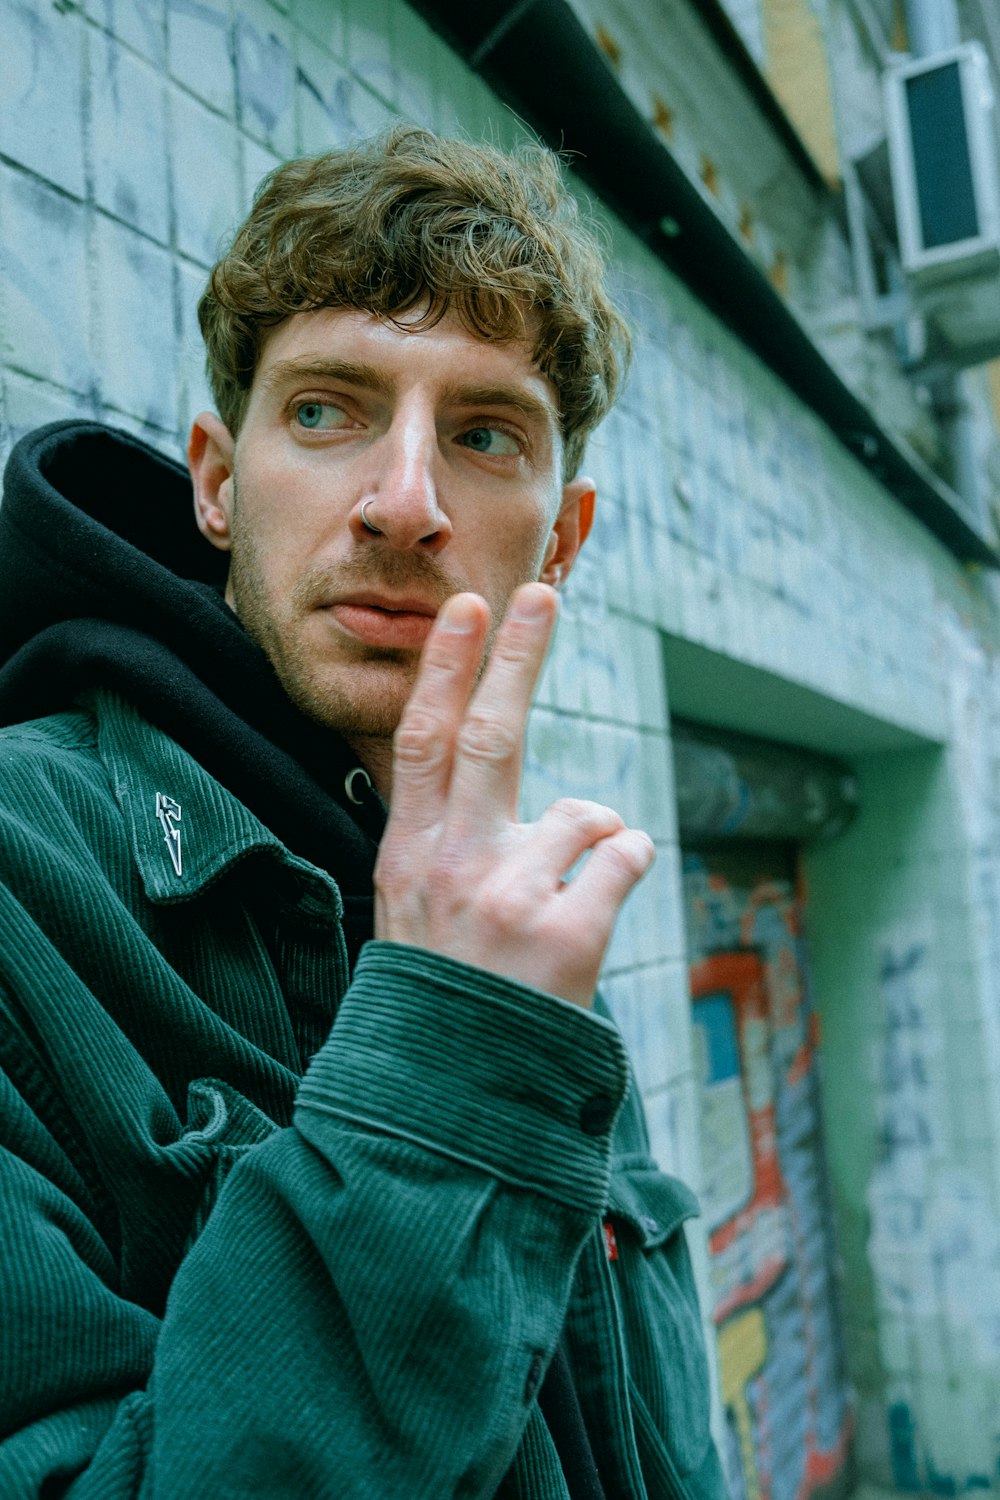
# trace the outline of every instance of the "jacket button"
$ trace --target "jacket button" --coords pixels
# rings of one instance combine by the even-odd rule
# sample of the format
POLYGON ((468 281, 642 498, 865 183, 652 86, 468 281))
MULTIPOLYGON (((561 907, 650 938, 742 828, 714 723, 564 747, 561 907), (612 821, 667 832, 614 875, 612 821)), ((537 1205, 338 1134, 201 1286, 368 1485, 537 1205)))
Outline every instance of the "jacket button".
POLYGON ((610 1125, 615 1113, 615 1103, 608 1095, 599 1094, 590 1097, 583 1104, 580 1111, 580 1125, 585 1134, 595 1136, 605 1133, 610 1125))

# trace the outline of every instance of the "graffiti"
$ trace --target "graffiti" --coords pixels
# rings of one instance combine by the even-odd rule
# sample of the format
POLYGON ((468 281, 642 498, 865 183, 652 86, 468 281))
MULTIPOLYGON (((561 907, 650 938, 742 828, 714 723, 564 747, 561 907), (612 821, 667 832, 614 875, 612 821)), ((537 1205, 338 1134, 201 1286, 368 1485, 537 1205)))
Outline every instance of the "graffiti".
POLYGON ((816 1064, 817 1038, 804 955, 799 904, 787 870, 749 868, 751 857, 687 855, 684 870, 696 1059, 700 1063, 702 1152, 708 1189, 702 1193, 710 1230, 710 1280, 727 1426, 726 1463, 731 1494, 753 1500, 805 1500, 844 1472, 854 1424, 844 1367, 833 1271, 834 1255, 820 1135, 820 1106, 816 1064))
POLYGON ((690 981, 694 1010, 694 1037, 700 1056, 702 1157, 704 1162, 703 1203, 711 1231, 710 1246, 715 1322, 721 1325, 735 1309, 758 1302, 784 1271, 789 1259, 786 1195, 777 1149, 774 1091, 770 1055, 770 1030, 763 963, 755 952, 728 952, 712 956, 691 967, 690 981))
POLYGON ((767 1339, 764 1317, 759 1308, 755 1308, 726 1323, 719 1336, 718 1349, 722 1400, 732 1414, 739 1444, 739 1455, 747 1500, 758 1500, 761 1494, 760 1479, 754 1442, 752 1416, 747 1397, 748 1384, 763 1370, 767 1354, 767 1339))

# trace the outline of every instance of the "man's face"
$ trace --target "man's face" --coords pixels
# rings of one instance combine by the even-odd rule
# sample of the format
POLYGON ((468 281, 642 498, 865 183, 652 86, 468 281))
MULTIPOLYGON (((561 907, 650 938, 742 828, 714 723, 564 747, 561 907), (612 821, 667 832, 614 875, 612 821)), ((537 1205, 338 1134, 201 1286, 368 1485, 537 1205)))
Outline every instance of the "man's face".
POLYGON ((562 485, 559 417, 554 388, 532 363, 527 343, 491 343, 468 334, 451 314, 430 331, 410 332, 354 309, 324 309, 296 315, 275 328, 263 348, 236 445, 217 418, 206 415, 196 421, 190 452, 199 524, 213 544, 232 553, 227 600, 270 658, 289 695, 306 713, 354 738, 387 738, 393 733, 413 684, 419 653, 438 608, 454 592, 471 590, 485 597, 497 625, 516 586, 531 579, 559 583, 571 566, 589 521, 594 486, 586 479, 562 485), (365 527, 361 506, 378 534, 365 527))

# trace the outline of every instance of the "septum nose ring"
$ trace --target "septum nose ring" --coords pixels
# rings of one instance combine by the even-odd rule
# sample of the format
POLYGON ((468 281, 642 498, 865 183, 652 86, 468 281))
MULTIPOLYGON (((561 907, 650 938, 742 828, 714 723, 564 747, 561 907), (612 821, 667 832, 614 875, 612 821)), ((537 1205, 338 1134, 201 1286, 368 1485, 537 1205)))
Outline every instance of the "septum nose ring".
POLYGON ((381 530, 369 520, 366 513, 369 506, 373 503, 373 499, 370 498, 361 504, 360 511, 360 516, 364 527, 370 532, 377 535, 383 534, 381 530))

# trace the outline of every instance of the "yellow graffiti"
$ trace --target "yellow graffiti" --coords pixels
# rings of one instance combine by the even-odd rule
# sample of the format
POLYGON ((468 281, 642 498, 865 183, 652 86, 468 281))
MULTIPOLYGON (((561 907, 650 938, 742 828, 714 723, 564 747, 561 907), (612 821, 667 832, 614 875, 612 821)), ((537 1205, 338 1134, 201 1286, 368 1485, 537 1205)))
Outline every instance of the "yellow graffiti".
POLYGON ((723 1403, 733 1412, 739 1441, 746 1488, 747 1500, 760 1500, 760 1485, 753 1444, 751 1415, 746 1390, 748 1383, 764 1365, 767 1352, 767 1339, 763 1312, 758 1308, 752 1308, 743 1314, 728 1321, 718 1334, 718 1350, 723 1403))

